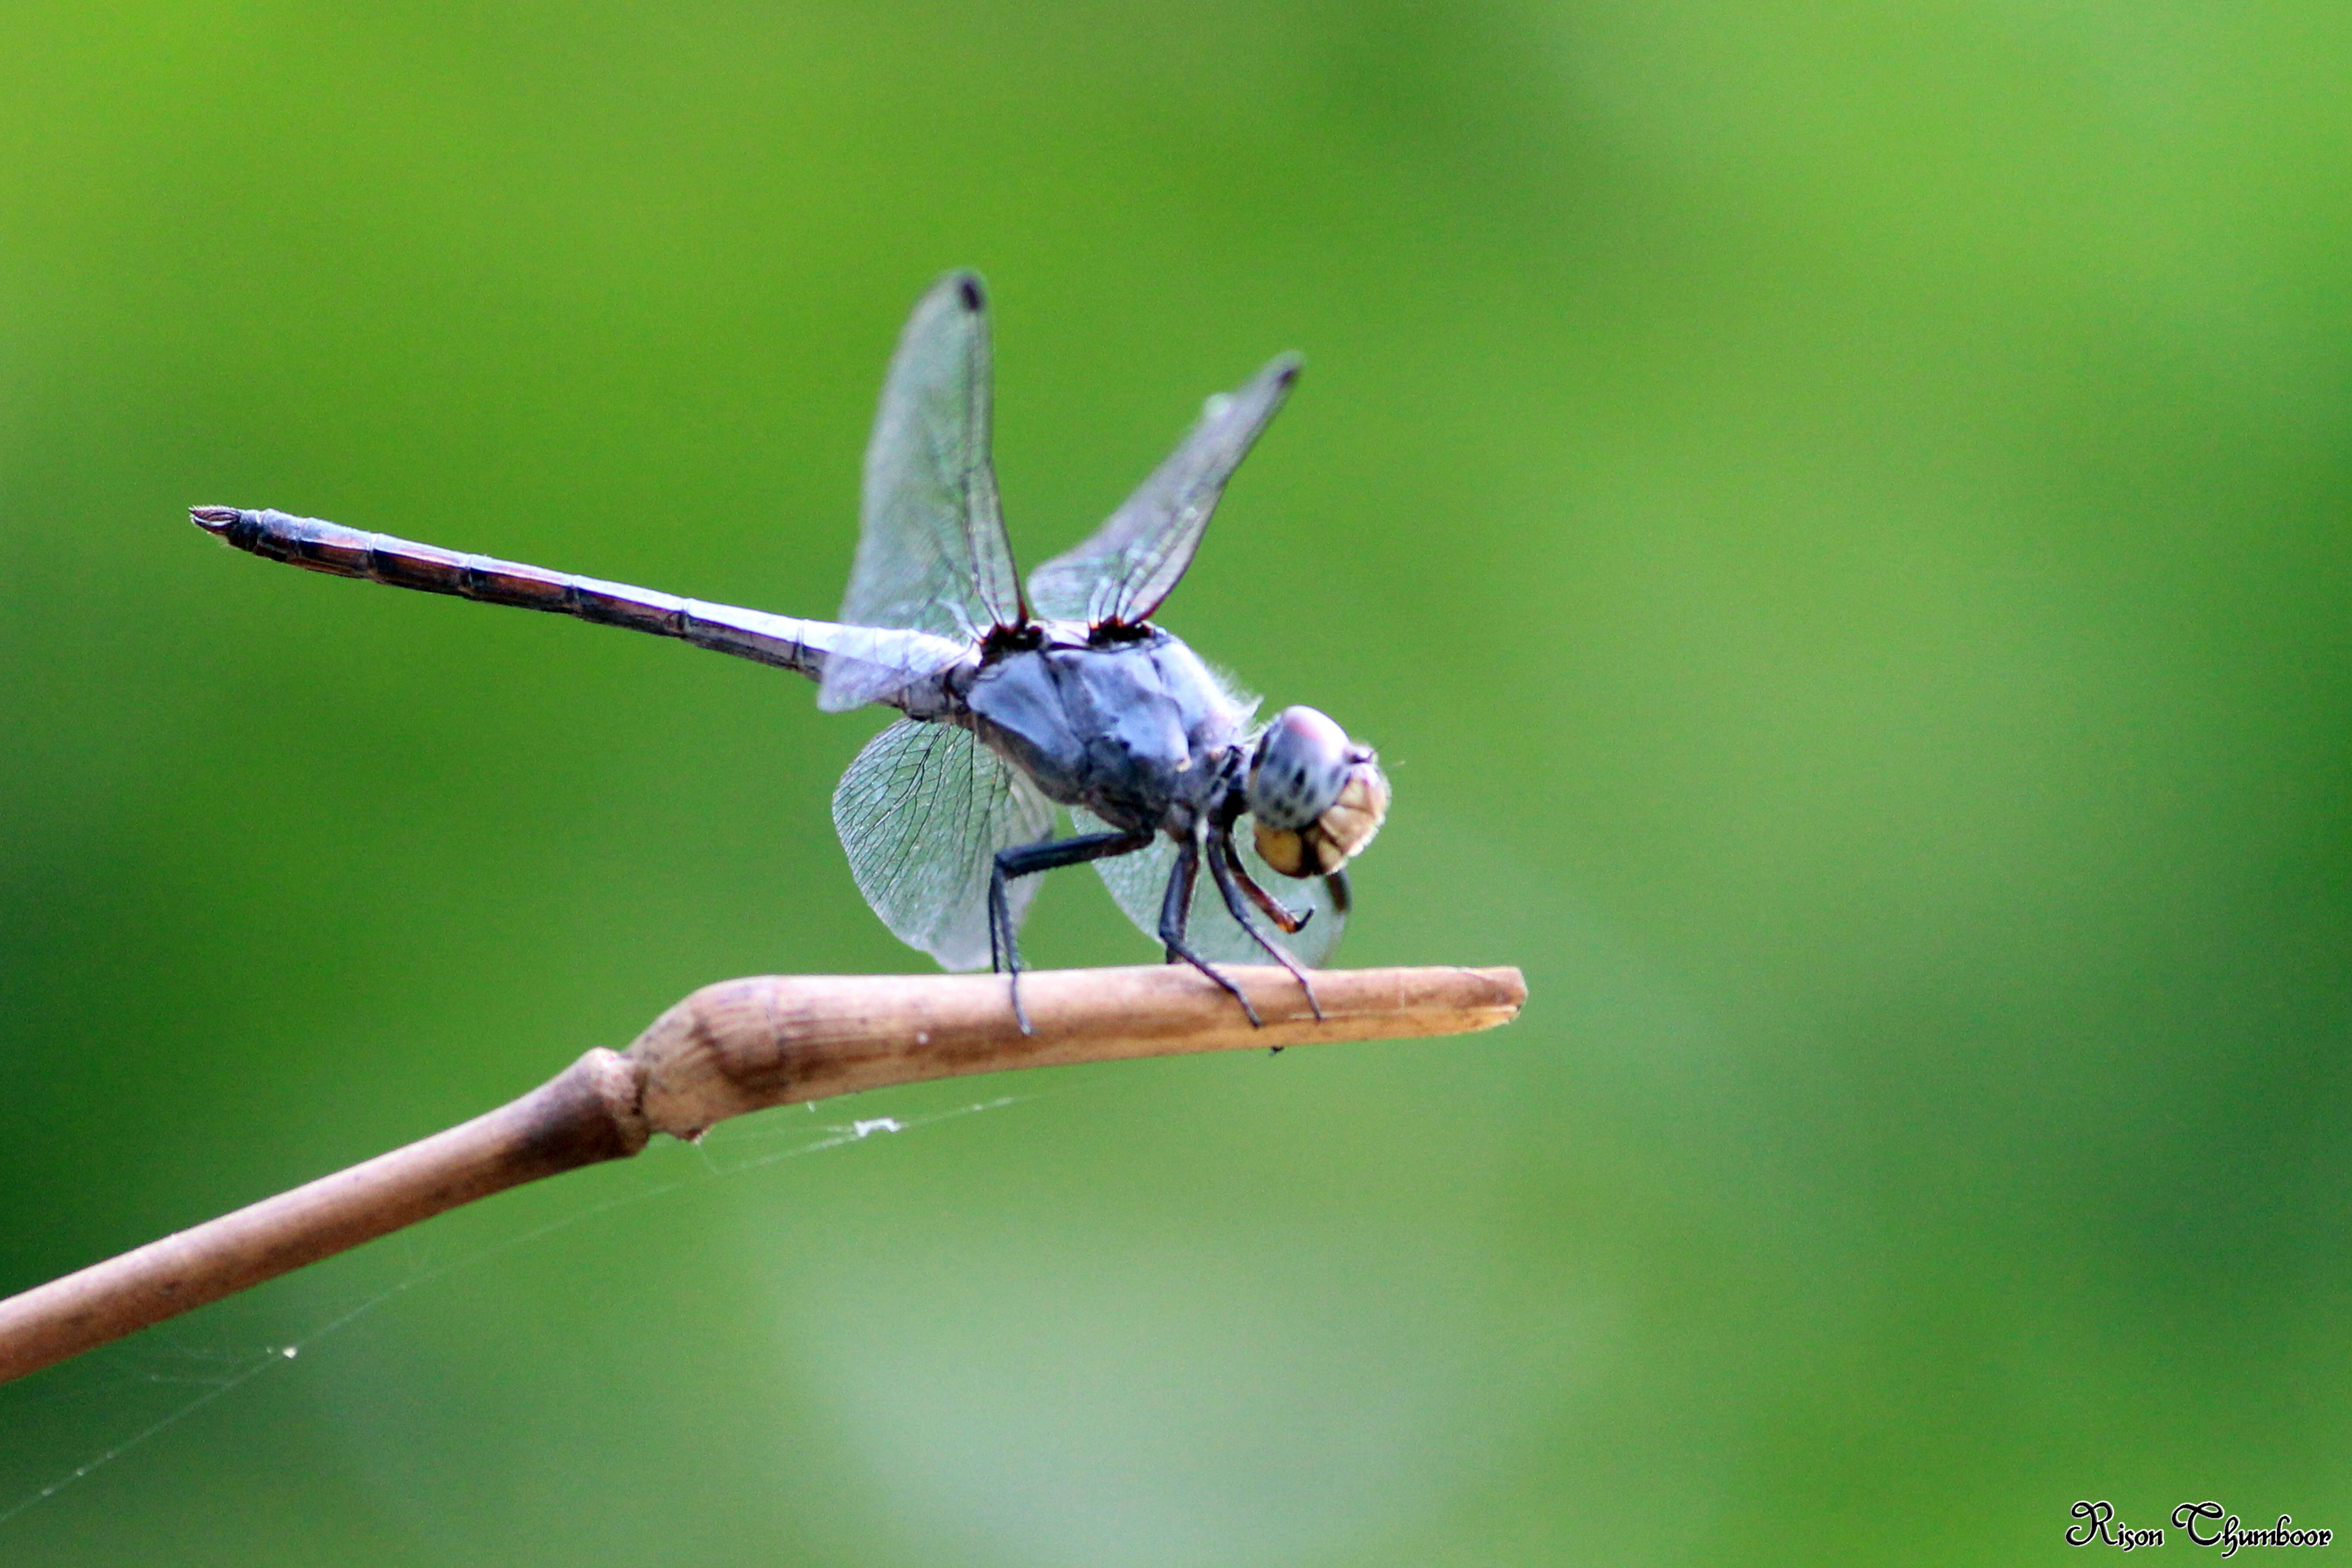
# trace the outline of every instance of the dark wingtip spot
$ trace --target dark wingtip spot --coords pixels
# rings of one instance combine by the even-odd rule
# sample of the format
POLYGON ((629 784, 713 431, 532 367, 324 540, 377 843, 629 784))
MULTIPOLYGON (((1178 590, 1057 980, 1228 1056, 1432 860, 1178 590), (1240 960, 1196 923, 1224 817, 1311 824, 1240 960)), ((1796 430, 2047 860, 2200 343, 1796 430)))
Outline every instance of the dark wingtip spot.
POLYGON ((1303 368, 1303 357, 1295 351, 1277 357, 1274 364, 1275 375, 1277 383, 1286 388, 1296 382, 1303 368))
POLYGON ((982 281, 976 274, 966 272, 958 275, 956 279, 960 297, 963 306, 967 310, 977 312, 983 309, 985 301, 982 281))

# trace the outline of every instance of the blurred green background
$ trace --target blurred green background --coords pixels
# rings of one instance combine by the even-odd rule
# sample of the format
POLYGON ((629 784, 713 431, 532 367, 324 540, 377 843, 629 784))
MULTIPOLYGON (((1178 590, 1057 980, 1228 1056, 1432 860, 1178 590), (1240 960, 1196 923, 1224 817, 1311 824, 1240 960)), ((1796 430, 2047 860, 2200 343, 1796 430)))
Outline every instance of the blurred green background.
MULTIPOLYGON (((1090 529, 1161 456, 1208 395, 1294 346, 1309 367, 1162 618, 1275 702, 1318 704, 1382 748, 1397 791, 1343 961, 1523 964, 1534 999, 1499 1035, 941 1084, 769 1117, 486 1205, 0 1392, 0 1562, 54 1563, 1460 1564, 2043 1561, 2084 1498, 2151 1525, 2190 1499, 2352 1530, 2352 14, 2335 5, 16 5, 0 27, 0 1290, 15 1289, 477 1113, 725 975, 923 968, 859 903, 827 819, 831 783, 879 721, 821 716, 793 678, 618 632, 288 572, 198 537, 187 504, 266 505, 699 596, 826 616, 847 574, 866 426, 903 313, 941 269, 982 268, 998 306, 999 467, 1017 547, 1032 563, 1090 529), (919 1126, 823 1148, 829 1129, 887 1115, 919 1126)), ((1052 878, 1027 937, 1041 964, 1150 962, 1091 876, 1052 878)))

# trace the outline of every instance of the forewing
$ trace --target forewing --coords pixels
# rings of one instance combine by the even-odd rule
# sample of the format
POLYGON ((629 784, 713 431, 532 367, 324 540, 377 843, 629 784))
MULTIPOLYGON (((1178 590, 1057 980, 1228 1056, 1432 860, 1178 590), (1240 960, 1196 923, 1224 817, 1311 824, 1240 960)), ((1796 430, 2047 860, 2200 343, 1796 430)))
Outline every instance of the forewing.
POLYGON ((1296 354, 1278 357, 1242 389, 1210 399, 1202 417, 1175 451, 1090 539, 1038 568, 1030 580, 1031 597, 1040 614, 1051 618, 1132 624, 1150 616, 1185 573, 1229 478, 1284 400, 1301 366, 1296 354))
POLYGON ((990 455, 991 353, 984 293, 977 276, 958 272, 940 280, 919 301, 900 339, 887 378, 865 467, 860 539, 840 618, 850 625, 917 629, 970 643, 996 625, 1021 625, 1026 618, 1001 513, 990 455))
MULTIPOLYGON (((980 968, 991 961, 986 902, 994 853, 1051 836, 1053 807, 1034 787, 960 727, 903 720, 890 725, 864 748, 839 782, 833 802, 834 818, 859 891, 894 934, 953 971, 980 968)), ((1035 878, 1011 883, 1011 911, 1016 930, 1036 889, 1035 878)))
MULTIPOLYGON (((1252 879, 1294 912, 1313 911, 1303 930, 1284 935, 1253 908, 1252 916, 1273 941, 1306 967, 1320 966, 1337 947, 1346 919, 1322 879, 1296 879, 1276 873, 1255 853, 1245 821, 1234 839, 1252 879)), ((1133 922, 1157 944, 1160 904, 1177 857, 1175 842, 1161 834, 1148 850, 1093 862, 1114 900, 1133 922)), ((1202 866, 1196 880, 1187 929, 1187 942, 1212 961, 1245 963, 1272 962, 1232 918, 1207 867, 1202 866)), ((1076 832, 1108 831, 1108 826, 1081 809, 1072 810, 1076 832)))

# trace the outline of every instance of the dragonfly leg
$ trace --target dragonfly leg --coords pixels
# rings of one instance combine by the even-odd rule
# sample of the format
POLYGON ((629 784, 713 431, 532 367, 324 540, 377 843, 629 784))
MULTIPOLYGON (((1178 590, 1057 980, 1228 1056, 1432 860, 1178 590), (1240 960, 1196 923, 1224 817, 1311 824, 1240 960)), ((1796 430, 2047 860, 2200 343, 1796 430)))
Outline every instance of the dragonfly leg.
POLYGON ((1019 996, 1018 977, 1021 968, 1009 899, 1009 882, 1014 879, 1078 863, 1134 852, 1150 847, 1154 835, 1146 831, 1135 833, 1107 832, 1011 847, 996 852, 992 871, 989 901, 992 972, 1009 971, 1014 1015, 1024 1035, 1034 1033, 1019 996))
POLYGON ((1314 912, 1311 909, 1304 912, 1293 912, 1253 879, 1244 864, 1228 828, 1218 840, 1217 852, 1223 865, 1250 900, 1285 934, 1294 934, 1305 928, 1314 912))
POLYGON ((1181 842, 1176 864, 1164 895, 1159 933, 1171 963, 1181 960, 1190 963, 1234 997, 1254 1026, 1263 1026, 1263 1020, 1239 986, 1185 942, 1184 932, 1200 858, 1198 837, 1188 837, 1181 842))
POLYGON ((1197 874, 1197 855, 1189 840, 1181 845, 1163 897, 1160 931, 1165 952, 1165 963, 1171 965, 1182 962, 1189 953, 1182 942, 1197 874))
MULTIPOLYGON (((1308 974, 1287 952, 1272 942, 1250 913, 1244 900, 1244 888, 1255 896, 1255 900, 1278 923, 1288 911, 1247 877, 1228 833, 1219 837, 1211 862, 1211 871, 1231 915, 1243 931, 1298 981, 1318 1023, 1325 1019, 1308 974)), ((1295 917, 1284 930, 1294 932, 1306 922, 1295 917)))

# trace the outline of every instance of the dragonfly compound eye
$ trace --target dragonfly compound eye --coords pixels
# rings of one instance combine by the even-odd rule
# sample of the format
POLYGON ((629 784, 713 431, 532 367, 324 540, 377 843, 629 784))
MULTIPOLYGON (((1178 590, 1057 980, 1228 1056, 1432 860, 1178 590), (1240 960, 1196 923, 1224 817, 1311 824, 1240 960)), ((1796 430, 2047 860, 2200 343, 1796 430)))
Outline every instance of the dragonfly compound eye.
POLYGON ((1245 786, 1259 853, 1278 873, 1297 878, 1334 872, 1371 841, 1384 817, 1391 792, 1371 750, 1352 743, 1338 724, 1318 710, 1295 706, 1277 716, 1262 739, 1245 786))

